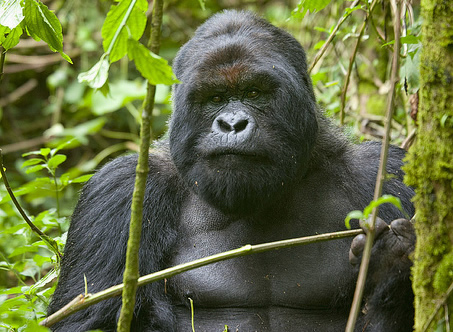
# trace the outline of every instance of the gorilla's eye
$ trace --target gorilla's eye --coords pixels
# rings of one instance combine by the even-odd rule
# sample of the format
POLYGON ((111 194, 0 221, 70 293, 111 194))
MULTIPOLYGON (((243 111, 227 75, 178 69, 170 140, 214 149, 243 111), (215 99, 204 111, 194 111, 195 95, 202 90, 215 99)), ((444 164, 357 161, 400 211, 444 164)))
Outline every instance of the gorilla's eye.
POLYGON ((219 95, 216 95, 211 97, 211 101, 215 103, 219 103, 222 102, 223 98, 219 95))
POLYGON ((249 98, 254 98, 258 97, 260 93, 259 90, 255 89, 248 91, 246 95, 248 99, 249 98))

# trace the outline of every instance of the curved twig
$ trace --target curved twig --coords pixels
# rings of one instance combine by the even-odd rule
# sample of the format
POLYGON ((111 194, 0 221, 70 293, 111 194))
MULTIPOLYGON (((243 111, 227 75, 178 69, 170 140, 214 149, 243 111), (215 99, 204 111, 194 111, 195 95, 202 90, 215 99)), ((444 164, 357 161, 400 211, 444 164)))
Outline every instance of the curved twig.
MULTIPOLYGON (((200 267, 217 262, 248 255, 269 251, 331 240, 352 237, 364 233, 362 229, 350 230, 305 237, 272 242, 255 245, 246 245, 240 248, 217 254, 182 264, 159 271, 139 278, 137 285, 142 286, 157 281, 200 267)), ((122 295, 123 284, 118 284, 95 294, 79 295, 67 305, 53 314, 41 321, 39 325, 49 327, 73 313, 111 297, 122 295)))

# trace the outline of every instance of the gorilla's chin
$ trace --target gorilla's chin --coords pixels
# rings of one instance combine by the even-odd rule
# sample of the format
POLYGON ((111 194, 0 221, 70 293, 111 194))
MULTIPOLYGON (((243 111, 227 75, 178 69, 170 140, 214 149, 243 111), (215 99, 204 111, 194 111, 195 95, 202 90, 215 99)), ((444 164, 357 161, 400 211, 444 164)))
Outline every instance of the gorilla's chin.
POLYGON ((291 175, 285 176, 277 166, 270 163, 270 160, 263 157, 245 155, 235 155, 228 154, 209 159, 207 162, 195 164, 189 173, 188 176, 190 186, 198 196, 215 208, 228 215, 243 216, 258 212, 271 205, 270 203, 276 199, 287 186, 284 186, 285 178, 291 178, 291 175))

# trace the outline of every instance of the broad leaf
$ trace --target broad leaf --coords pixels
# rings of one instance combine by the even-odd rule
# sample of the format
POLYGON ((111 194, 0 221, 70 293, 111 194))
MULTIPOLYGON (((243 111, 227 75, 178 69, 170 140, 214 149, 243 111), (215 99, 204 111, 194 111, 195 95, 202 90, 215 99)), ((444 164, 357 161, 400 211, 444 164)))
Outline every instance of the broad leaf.
POLYGON ((127 42, 129 38, 137 40, 142 36, 146 25, 146 12, 148 5, 147 0, 123 0, 117 5, 110 8, 102 28, 103 46, 105 52, 109 55, 109 59, 111 63, 115 62, 125 56, 127 52, 127 42))
POLYGON ((153 85, 162 84, 170 85, 179 82, 174 77, 171 67, 168 64, 166 60, 153 53, 140 43, 132 39, 128 39, 128 57, 135 62, 136 67, 145 78, 153 85))
POLYGON ((25 0, 24 14, 28 32, 33 39, 37 40, 41 39, 47 43, 51 50, 59 52, 66 61, 72 63, 71 59, 63 51, 63 45, 62 40, 63 40, 61 24, 55 14, 48 9, 43 3, 32 0, 25 0))

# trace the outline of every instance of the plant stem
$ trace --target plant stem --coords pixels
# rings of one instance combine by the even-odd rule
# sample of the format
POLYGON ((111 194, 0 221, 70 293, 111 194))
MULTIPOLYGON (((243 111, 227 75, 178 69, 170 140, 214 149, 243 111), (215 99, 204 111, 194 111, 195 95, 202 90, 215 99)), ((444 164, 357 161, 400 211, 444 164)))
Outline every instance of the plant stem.
MULTIPOLYGON (((143 209, 143 204, 146 182, 149 170, 149 149, 151 137, 151 119, 154 106, 155 86, 148 84, 148 89, 141 118, 140 149, 136 171, 136 176, 131 209, 131 217, 127 247, 126 258, 126 264, 123 279, 124 287, 122 299, 122 305, 117 330, 119 332, 129 332, 134 310, 137 285, 137 280, 139 276, 139 249, 141 236, 143 209)), ((154 47, 153 52, 158 53, 160 42, 160 31, 162 22, 163 8, 163 0, 155 0, 153 4, 153 8, 151 36, 151 45, 154 47)))

